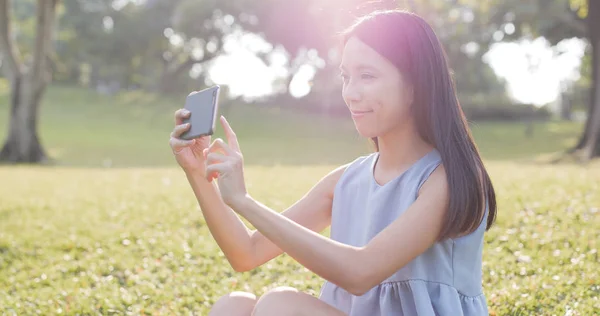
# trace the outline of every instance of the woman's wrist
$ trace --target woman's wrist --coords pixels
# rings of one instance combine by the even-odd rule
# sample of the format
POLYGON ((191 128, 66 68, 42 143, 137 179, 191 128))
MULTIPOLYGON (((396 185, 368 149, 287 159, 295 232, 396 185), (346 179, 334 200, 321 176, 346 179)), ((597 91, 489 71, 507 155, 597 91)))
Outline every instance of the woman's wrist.
POLYGON ((185 173, 188 178, 188 179, 192 178, 196 181, 201 180, 208 182, 207 178, 206 177, 205 168, 203 167, 201 167, 196 168, 183 168, 184 173, 185 173))
POLYGON ((233 198, 227 203, 229 207, 233 209, 238 214, 242 211, 247 207, 248 207, 249 203, 252 203, 253 201, 252 197, 247 193, 246 194, 237 196, 233 198))

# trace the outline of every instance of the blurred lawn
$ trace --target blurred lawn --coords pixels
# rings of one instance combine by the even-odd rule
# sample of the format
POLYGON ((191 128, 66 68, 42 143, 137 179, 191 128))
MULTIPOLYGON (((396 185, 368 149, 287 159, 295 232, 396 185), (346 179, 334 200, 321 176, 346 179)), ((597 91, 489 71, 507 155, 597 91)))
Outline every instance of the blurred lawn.
MULTIPOLYGON (((101 97, 76 89, 53 87, 42 105, 41 134, 45 146, 58 160, 58 166, 0 166, 0 311, 4 314, 187 314, 206 315, 209 307, 220 296, 234 290, 252 291, 259 295, 270 288, 283 285, 293 286, 317 296, 322 280, 285 255, 251 272, 237 274, 230 268, 211 237, 183 174, 175 167, 167 141, 173 122, 172 113, 184 102, 160 100, 135 92, 116 97, 101 97)), ((600 165, 579 166, 572 164, 548 165, 533 162, 573 144, 581 128, 580 124, 566 123, 536 124, 533 138, 525 140, 523 124, 486 123, 473 125, 473 132, 486 160, 499 197, 499 218, 496 226, 487 234, 484 256, 484 286, 491 312, 500 315, 594 315, 600 308, 600 280, 598 253, 600 237, 600 165)), ((261 110, 247 105, 230 109, 229 119, 238 134, 247 162, 247 182, 251 194, 270 207, 281 211, 299 198, 322 176, 336 166, 369 151, 368 143, 357 136, 350 120, 314 119, 307 116, 261 110)), ((6 95, 0 95, 0 126, 5 127, 8 110, 6 95)), ((1 128, 0 137, 4 139, 7 128, 1 128)))
MULTIPOLYGON (((173 114, 176 109, 183 106, 185 95, 179 99, 161 99, 139 92, 130 92, 114 97, 102 96, 74 88, 54 87, 48 91, 41 107, 39 128, 43 145, 59 165, 94 167, 101 166, 126 167, 135 166, 175 166, 168 145, 168 139, 174 123, 173 114)), ((250 105, 236 105, 228 110, 227 117, 238 136, 248 165, 304 165, 343 164, 353 157, 371 151, 370 144, 356 133, 354 126, 349 118, 332 119, 310 116, 285 110, 268 109, 250 105)), ((525 123, 475 123, 471 128, 485 160, 532 160, 560 151, 574 143, 582 128, 580 123, 551 122, 535 124, 533 137, 524 139, 525 123)), ((8 117, 8 97, 5 89, 0 88, 0 126, 6 126, 8 117)), ((0 139, 5 140, 7 128, 0 128, 0 139)), ((224 137, 219 123, 215 137, 224 137)))
MULTIPOLYGON (((43 144, 59 165, 94 167, 110 165, 114 167, 165 166, 175 166, 168 143, 170 133, 174 125, 174 111, 183 106, 185 95, 178 99, 165 99, 147 95, 141 92, 130 92, 115 97, 101 96, 78 89, 61 87, 48 90, 41 108, 39 128, 43 144)), ((359 138, 351 121, 316 118, 291 112, 240 104, 230 109, 227 118, 238 135, 247 163, 265 165, 282 164, 307 165, 345 162, 349 157, 369 150, 369 143, 359 138)), ((0 126, 6 125, 8 113, 8 97, 0 95, 0 126)), ((224 137, 221 126, 218 122, 216 137, 224 137)), ((5 139, 7 128, 1 128, 0 139, 5 139)))

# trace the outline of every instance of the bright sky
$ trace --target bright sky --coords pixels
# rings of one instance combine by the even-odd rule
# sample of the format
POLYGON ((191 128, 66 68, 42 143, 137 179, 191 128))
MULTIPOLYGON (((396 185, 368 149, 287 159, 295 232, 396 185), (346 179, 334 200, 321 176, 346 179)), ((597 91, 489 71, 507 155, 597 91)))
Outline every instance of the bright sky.
POLYGON ((577 80, 579 76, 579 67, 584 53, 585 45, 583 41, 576 39, 564 40, 556 47, 565 53, 559 55, 552 50, 548 42, 543 38, 539 38, 533 41, 525 41, 517 43, 506 43, 498 44, 492 48, 485 58, 497 75, 507 80, 509 93, 518 101, 542 105, 553 101, 558 97, 561 90, 561 80, 577 80))
MULTIPOLYGON (((525 41, 517 43, 505 43, 495 44, 485 58, 500 78, 505 78, 508 83, 509 94, 518 101, 542 105, 553 101, 559 96, 561 80, 576 80, 579 76, 578 68, 583 55, 584 45, 582 41, 575 39, 562 41, 558 46, 564 53, 558 56, 543 37, 532 41, 525 41)), ((210 70, 211 77, 217 84, 230 84, 231 94, 249 97, 255 97, 271 93, 276 80, 287 73, 284 66, 288 57, 281 53, 275 54, 272 61, 273 67, 268 67, 259 59, 253 56, 252 51, 268 50, 271 46, 255 36, 251 35, 236 35, 227 40, 226 55, 218 59, 210 70)), ((307 83, 314 74, 314 67, 306 66, 301 68, 291 84, 290 89, 291 94, 298 97, 308 94, 310 89, 307 83)))

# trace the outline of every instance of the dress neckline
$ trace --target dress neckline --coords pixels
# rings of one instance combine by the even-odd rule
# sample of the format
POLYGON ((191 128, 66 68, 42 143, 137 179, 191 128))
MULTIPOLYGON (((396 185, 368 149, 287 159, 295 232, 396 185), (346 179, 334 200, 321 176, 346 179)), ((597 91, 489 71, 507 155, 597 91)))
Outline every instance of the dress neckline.
POLYGON ((381 185, 375 178, 375 166, 378 161, 380 153, 376 152, 373 156, 370 166, 370 178, 372 183, 378 188, 383 188, 389 184, 394 182, 401 178, 414 168, 419 165, 428 157, 436 151, 435 148, 430 151, 417 160, 401 173, 385 183, 381 185))

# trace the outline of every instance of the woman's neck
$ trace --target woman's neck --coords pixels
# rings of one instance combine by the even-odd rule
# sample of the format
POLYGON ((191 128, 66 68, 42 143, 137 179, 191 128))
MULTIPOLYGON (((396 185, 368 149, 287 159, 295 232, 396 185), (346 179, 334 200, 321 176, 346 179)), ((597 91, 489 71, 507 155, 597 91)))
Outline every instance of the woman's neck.
POLYGON ((389 172, 400 171, 411 165, 429 152, 434 148, 431 144, 426 143, 419 135, 413 124, 408 124, 404 128, 395 130, 379 137, 378 138, 379 156, 377 162, 377 168, 389 172))

